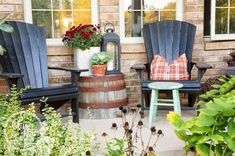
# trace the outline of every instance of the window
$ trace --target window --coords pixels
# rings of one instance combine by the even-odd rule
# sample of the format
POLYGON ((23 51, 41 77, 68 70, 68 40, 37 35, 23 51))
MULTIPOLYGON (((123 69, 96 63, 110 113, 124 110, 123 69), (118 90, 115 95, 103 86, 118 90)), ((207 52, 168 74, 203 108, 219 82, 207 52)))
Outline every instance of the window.
POLYGON ((158 21, 175 19, 182 20, 182 1, 184 0, 124 0, 126 1, 120 0, 120 25, 121 31, 120 33, 122 42, 143 42, 142 36, 143 36, 142 32, 142 28, 145 23, 150 23, 158 21))
POLYGON ((212 40, 228 40, 235 39, 235 0, 211 0, 211 30, 210 35, 212 40))
POLYGON ((97 24, 97 0, 30 0, 24 1, 25 13, 25 21, 31 23, 33 23, 39 26, 43 26, 44 27, 46 31, 47 43, 51 45, 58 44, 62 44, 62 43, 61 39, 66 30, 68 30, 71 26, 75 25, 93 23, 93 24, 97 24))

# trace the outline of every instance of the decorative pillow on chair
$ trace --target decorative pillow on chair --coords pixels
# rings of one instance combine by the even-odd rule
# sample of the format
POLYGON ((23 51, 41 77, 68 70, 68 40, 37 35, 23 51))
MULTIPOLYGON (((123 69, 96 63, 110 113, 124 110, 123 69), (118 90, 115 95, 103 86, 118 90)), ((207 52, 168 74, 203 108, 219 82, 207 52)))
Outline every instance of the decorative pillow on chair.
POLYGON ((169 65, 168 64, 167 60, 163 57, 159 55, 155 55, 153 61, 152 59, 151 68, 151 79, 154 80, 187 80, 189 79, 189 75, 187 71, 187 58, 185 54, 183 54, 176 59, 169 65))

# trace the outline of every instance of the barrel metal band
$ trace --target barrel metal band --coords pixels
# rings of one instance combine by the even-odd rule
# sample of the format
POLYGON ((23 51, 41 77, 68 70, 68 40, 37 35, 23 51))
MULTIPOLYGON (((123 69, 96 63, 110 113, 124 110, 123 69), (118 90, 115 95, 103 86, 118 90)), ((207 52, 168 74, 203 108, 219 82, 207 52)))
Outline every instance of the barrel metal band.
POLYGON ((111 101, 107 103, 95 103, 97 102, 93 103, 84 103, 80 102, 79 105, 80 108, 89 108, 87 107, 92 108, 96 108, 94 109, 99 108, 113 108, 127 105, 128 104, 128 100, 126 97, 125 99, 114 101, 111 102, 111 101))
POLYGON ((103 87, 97 88, 93 88, 83 87, 79 87, 80 94, 83 92, 107 92, 114 91, 118 91, 122 90, 126 88, 125 84, 122 84, 118 86, 112 86, 101 88, 103 87))
POLYGON ((97 76, 86 76, 82 77, 84 76, 79 77, 79 81, 80 83, 83 82, 98 82, 111 81, 120 80, 124 80, 124 75, 122 74, 116 74, 114 75, 97 76))

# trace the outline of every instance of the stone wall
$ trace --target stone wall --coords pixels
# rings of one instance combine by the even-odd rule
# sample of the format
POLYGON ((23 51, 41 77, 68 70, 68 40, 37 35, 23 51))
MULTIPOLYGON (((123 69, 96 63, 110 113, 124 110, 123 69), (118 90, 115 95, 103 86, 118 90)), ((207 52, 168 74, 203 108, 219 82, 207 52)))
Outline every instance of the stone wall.
MULTIPOLYGON (((235 49, 235 41, 219 42, 204 41, 203 36, 203 7, 204 0, 184 0, 184 20, 192 23, 196 25, 197 29, 193 55, 193 60, 199 62, 206 62, 212 65, 213 69, 207 71, 203 79, 204 81, 209 77, 219 75, 224 73, 220 69, 221 67, 226 66, 226 61, 230 58, 229 53, 235 49)), ((140 99, 140 95, 139 80, 137 74, 132 70, 130 68, 133 64, 138 63, 145 63, 146 61, 145 49, 143 44, 121 44, 121 69, 125 76, 129 100, 130 105, 134 104, 139 103, 140 99)), ((119 0, 99 0, 99 21, 101 25, 103 31, 103 27, 106 22, 110 22, 114 23, 116 31, 119 35, 119 0)), ((72 49, 66 48, 63 46, 52 46, 48 48, 48 64, 51 66, 69 66, 73 65, 73 54, 72 49)), ((18 20, 23 20, 23 0, 0 0, 0 16, 3 16, 11 12, 15 12, 11 19, 18 20)), ((49 74, 51 84, 55 84, 67 82, 69 81, 69 73, 59 71, 50 71, 49 74)), ((193 78, 195 79, 197 74, 197 70, 193 68, 193 78)))

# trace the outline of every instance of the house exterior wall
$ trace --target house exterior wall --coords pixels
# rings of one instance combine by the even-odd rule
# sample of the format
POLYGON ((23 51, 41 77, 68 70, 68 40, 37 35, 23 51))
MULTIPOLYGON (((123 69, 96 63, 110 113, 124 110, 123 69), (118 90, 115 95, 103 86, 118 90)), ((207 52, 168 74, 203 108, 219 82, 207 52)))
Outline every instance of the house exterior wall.
MULTIPOLYGON (((196 36, 195 40, 193 56, 193 60, 199 62, 204 62, 208 63, 213 66, 213 69, 207 71, 203 79, 204 81, 210 77, 223 74, 223 71, 220 70, 221 67, 226 66, 226 61, 230 58, 229 53, 235 49, 235 41, 221 42, 217 42, 205 41, 203 38, 203 22, 204 0, 184 0, 184 20, 194 24, 197 26, 196 36)), ((146 61, 145 49, 143 43, 141 44, 121 44, 121 70, 124 74, 127 87, 127 92, 129 100, 129 105, 140 103, 140 83, 136 72, 130 69, 131 66, 136 63, 145 63, 146 61)), ((99 17, 99 21, 103 31, 103 27, 106 22, 110 22, 114 23, 116 31, 119 35, 119 0, 98 0, 99 17)), ((62 46, 48 46, 48 64, 51 66, 68 66, 73 65, 73 50, 69 48, 62 46)), ((11 12, 15 13, 10 19, 17 20, 23 20, 23 0, 0 0, 0 16, 4 16, 11 12)), ((52 84, 63 83, 68 81, 69 73, 59 71, 50 71, 49 76, 50 80, 48 81, 52 84)), ((193 68, 193 78, 196 78, 197 74, 197 70, 193 68)))

